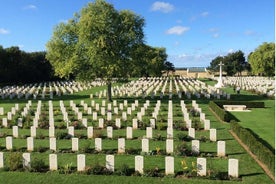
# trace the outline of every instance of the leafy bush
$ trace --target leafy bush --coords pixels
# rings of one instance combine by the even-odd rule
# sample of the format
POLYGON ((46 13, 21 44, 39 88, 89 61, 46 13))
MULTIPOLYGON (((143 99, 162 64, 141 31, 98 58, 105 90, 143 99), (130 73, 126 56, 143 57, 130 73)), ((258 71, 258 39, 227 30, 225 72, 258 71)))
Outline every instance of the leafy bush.
POLYGON ((31 162, 31 170, 35 172, 43 172, 47 171, 47 167, 45 163, 42 159, 36 158, 31 162))
POLYGON ((132 168, 131 170, 127 164, 124 164, 120 166, 116 172, 118 175, 123 176, 130 176, 132 173, 132 168))
POLYGON ((9 157, 8 158, 8 166, 10 171, 14 171, 19 170, 23 168, 23 161, 22 154, 18 152, 14 152, 16 153, 11 153, 9 157))
POLYGON ((175 136, 177 136, 178 140, 183 141, 191 141, 192 140, 187 134, 181 133, 179 133, 175 136))

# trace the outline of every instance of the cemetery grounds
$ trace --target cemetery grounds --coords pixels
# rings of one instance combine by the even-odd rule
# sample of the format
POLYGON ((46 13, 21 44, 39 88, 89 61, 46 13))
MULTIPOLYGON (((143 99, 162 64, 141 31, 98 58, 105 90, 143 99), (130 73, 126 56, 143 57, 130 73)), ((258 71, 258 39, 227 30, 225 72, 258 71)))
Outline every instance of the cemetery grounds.
MULTIPOLYGON (((117 106, 127 100, 127 105, 116 115, 112 113, 112 121, 108 122, 113 128, 112 138, 107 138, 107 121, 103 129, 98 129, 98 121, 94 121, 84 108, 83 104, 88 104, 94 113, 95 107, 91 106, 91 101, 102 106, 105 97, 99 98, 95 95, 106 89, 104 85, 72 94, 64 95, 59 97, 55 96, 51 99, 53 106, 55 133, 57 147, 56 151, 50 150, 49 145, 49 129, 42 126, 37 128, 34 140, 34 151, 27 151, 27 137, 30 137, 30 129, 39 100, 42 102, 39 124, 43 118, 49 123, 49 96, 46 95, 45 99, 13 99, 0 99, 0 107, 4 107, 4 115, 0 115, 1 119, 7 116, 6 112, 10 111, 15 104, 19 104, 20 113, 31 100, 31 105, 27 117, 31 119, 24 120, 23 127, 18 130, 18 138, 13 138, 13 150, 6 150, 6 136, 13 136, 12 126, 5 127, 1 126, 0 133, 0 150, 4 155, 4 167, 0 172, 0 183, 85 183, 214 183, 274 183, 265 173, 262 169, 229 132, 230 124, 219 120, 209 108, 208 104, 210 100, 203 97, 199 98, 192 95, 190 100, 184 95, 180 100, 176 94, 171 98, 172 103, 174 130, 173 129, 174 153, 166 153, 167 126, 169 98, 166 93, 161 100, 158 94, 152 99, 149 95, 144 98, 140 97, 115 97, 112 99, 117 101, 117 106), (217 145, 216 141, 210 141, 209 130, 204 130, 204 126, 200 119, 198 114, 193 111, 194 100, 205 115, 206 119, 210 120, 210 128, 216 129, 216 137, 217 141, 226 141, 226 157, 217 157, 217 145), (125 139, 125 153, 118 154, 118 138, 126 138, 126 126, 133 126, 132 120, 137 118, 137 114, 148 99, 149 105, 137 129, 133 130, 133 139, 125 139), (190 154, 191 146, 191 139, 187 136, 188 132, 183 119, 181 100, 183 100, 195 131, 195 139, 200 141, 200 153, 196 155, 190 154), (19 171, 10 171, 11 156, 21 155, 27 152, 31 154, 31 165, 35 162, 36 169, 19 169, 19 171), (156 128, 152 130, 152 136, 149 140, 149 152, 141 152, 141 140, 146 137, 146 130, 159 99, 160 101, 160 108, 156 124, 156 128), (71 126, 75 126, 74 137, 80 138, 78 151, 72 151, 71 137, 67 137, 68 133, 67 126, 64 122, 60 106, 60 100, 62 100, 67 111, 71 126), (77 116, 70 105, 72 100, 82 114, 83 118, 87 118, 87 124, 94 127, 93 138, 87 138, 87 131, 85 127, 80 126, 77 116), (233 178, 229 180, 219 180, 227 178, 229 158, 238 159, 239 163, 239 178, 233 178), (199 177, 194 172, 198 157, 207 159, 207 176, 199 177), (115 156, 115 173, 105 173, 101 170, 105 164, 106 158, 109 154, 115 156), (126 121, 121 120, 121 129, 114 126, 115 118, 122 118, 122 112, 127 112, 127 108, 134 104, 138 99, 138 106, 128 114, 126 121), (165 156, 174 156, 174 175, 165 175, 165 156), (144 175, 134 172, 136 155, 144 156, 144 175), (77 154, 86 154, 86 167, 84 172, 77 172, 77 154), (58 161, 58 171, 49 171, 49 154, 57 153, 58 161), (102 151, 95 151, 95 137, 102 137, 102 151), (90 94, 95 94, 91 99, 90 94)), ((232 112, 241 125, 252 130, 275 149, 274 135, 275 131, 275 101, 246 91, 241 91, 241 95, 236 95, 231 88, 224 88, 225 93, 231 94, 231 100, 265 101, 265 109, 253 109, 249 112, 232 112)), ((98 119, 107 117, 99 112, 97 113, 98 119)), ((16 114, 10 122, 18 123, 16 114)), ((213 85, 215 81, 202 80, 208 84, 213 85)), ((175 93, 175 88, 174 83, 172 87, 175 93)), ((165 91, 169 91, 169 84, 165 91)), ((110 102, 106 101, 105 107, 110 102)), ((114 84, 114 86, 123 84, 114 84)))

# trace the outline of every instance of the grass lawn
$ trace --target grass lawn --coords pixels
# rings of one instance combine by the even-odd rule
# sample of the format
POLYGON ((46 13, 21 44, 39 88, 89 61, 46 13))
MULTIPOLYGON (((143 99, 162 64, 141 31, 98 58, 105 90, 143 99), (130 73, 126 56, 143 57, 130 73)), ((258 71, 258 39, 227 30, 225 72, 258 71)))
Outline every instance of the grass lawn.
MULTIPOLYGON (((242 181, 233 181, 211 180, 197 177, 190 178, 166 176, 162 178, 153 177, 123 176, 112 175, 108 176, 104 175, 92 175, 80 174, 76 172, 72 174, 61 174, 57 172, 38 173, 32 172, 16 172, 0 171, 0 183, 10 184, 27 183, 64 183, 68 184, 79 183, 83 184, 88 183, 159 183, 187 183, 191 184, 206 183, 222 183, 237 184, 266 183, 264 184, 274 183, 229 133, 229 124, 219 122, 210 111, 208 107, 208 100, 196 99, 199 106, 205 114, 206 118, 210 120, 211 124, 211 128, 217 128, 217 140, 222 140, 226 141, 226 151, 227 157, 223 158, 213 157, 207 157, 205 153, 216 154, 216 143, 208 141, 200 143, 201 157, 207 158, 207 169, 210 169, 222 172, 227 172, 227 163, 229 158, 235 158, 239 160, 239 173, 242 181)), ((113 134, 115 138, 111 139, 103 138, 103 148, 105 152, 96 154, 92 153, 84 153, 83 149, 88 145, 92 150, 94 147, 94 140, 85 138, 86 130, 82 129, 76 131, 78 135, 82 136, 79 142, 80 151, 76 153, 61 152, 71 148, 71 141, 65 139, 57 140, 58 167, 62 167, 67 164, 72 163, 72 167, 76 168, 77 162, 77 153, 83 153, 86 155, 86 165, 93 165, 97 163, 105 166, 105 160, 106 151, 117 150, 117 137, 125 137, 125 127, 131 125, 131 121, 123 123, 124 128, 118 130, 114 130, 113 134)), ((39 137, 34 140, 35 147, 45 147, 46 151, 39 152, 35 151, 31 153, 31 159, 39 158, 43 160, 48 167, 48 157, 51 152, 49 149, 48 129, 38 129, 39 137)), ((147 170, 158 167, 161 171, 165 171, 165 155, 144 155, 144 169, 147 170)), ((69 100, 74 100, 78 105, 82 99, 90 105, 89 93, 104 89, 104 87, 99 87, 90 90, 66 96, 61 97, 65 105, 69 106, 69 100)), ((123 164, 127 164, 131 169, 134 169, 134 158, 136 154, 115 154, 115 170, 118 170, 123 164)), ((136 130, 133 132, 134 140, 126 140, 126 149, 141 149, 141 140, 146 133, 146 130, 136 130)), ((14 145, 18 151, 26 149, 26 138, 30 133, 30 129, 19 129, 20 138, 14 140, 14 145)), ((251 119, 261 122, 264 118, 261 116, 266 116, 274 110, 274 101, 267 100, 267 108, 249 113, 259 113, 259 115, 251 119)), ((196 161, 196 157, 191 156, 187 157, 177 155, 173 155, 175 159, 174 163, 175 167, 175 173, 182 171, 181 162, 184 158, 191 168, 191 163, 196 161)), ((173 104, 174 121, 181 124, 183 120, 181 113, 180 101, 176 99, 173 104)), ((21 108, 26 104, 27 100, 0 100, 1 106, 8 110, 18 102, 21 108)), ((159 117, 161 119, 158 124, 166 122, 168 100, 163 100, 159 117)), ((157 146, 164 151, 165 149, 165 141, 151 139, 150 142, 150 150, 155 150, 157 146)), ((8 159, 12 152, 5 150, 5 137, 0 137, 0 151, 3 151, 5 159, 8 159)), ((182 143, 177 137, 178 133, 188 134, 187 131, 174 130, 174 147, 182 143)), ((161 136, 166 140, 166 130, 158 130, 153 130, 153 137, 161 136)), ((146 112, 145 119, 149 119, 154 108, 156 100, 152 100, 151 105, 146 112)), ((196 132, 196 139, 210 136, 208 131, 201 130, 196 132)), ((1 128, 0 133, 7 135, 12 135, 11 129, 5 128, 1 128)), ((54 110, 58 109, 60 98, 53 98, 54 110)), ((60 123, 61 115, 58 111, 55 117, 55 124, 60 123)), ((96 126, 97 123, 91 121, 91 117, 84 115, 88 118, 90 125, 96 126)), ((186 107, 191 108, 191 100, 185 100, 186 107)), ((74 113, 67 107, 68 115, 73 116, 74 113)), ((258 135, 262 131, 261 126, 255 130, 258 135)), ((37 102, 33 100, 32 108, 36 109, 37 102)), ((48 99, 42 102, 47 110, 48 99)), ((247 122, 243 120, 244 116, 239 116, 241 123, 247 122)), ((60 131, 63 132, 67 129, 56 129, 56 133, 60 131)), ((143 104, 145 100, 139 99, 139 105, 143 104)), ((97 103, 101 103, 102 99, 94 99, 97 103)), ((136 116, 135 114, 128 116, 129 120, 136 116)), ((106 130, 102 131, 104 138, 106 135, 106 130)), ((123 99, 118 99, 118 103, 122 103, 123 99)), ((186 145, 190 146, 192 142, 188 141, 186 145)), ((128 99, 130 104, 133 99, 128 99)), ((272 132, 271 127, 268 132, 272 132)), ((267 142, 271 138, 269 135, 267 142)), ((270 123, 271 119, 267 117, 270 123)), ((271 125, 268 122, 267 126, 271 125)), ((249 121, 250 115, 247 119, 249 121)))

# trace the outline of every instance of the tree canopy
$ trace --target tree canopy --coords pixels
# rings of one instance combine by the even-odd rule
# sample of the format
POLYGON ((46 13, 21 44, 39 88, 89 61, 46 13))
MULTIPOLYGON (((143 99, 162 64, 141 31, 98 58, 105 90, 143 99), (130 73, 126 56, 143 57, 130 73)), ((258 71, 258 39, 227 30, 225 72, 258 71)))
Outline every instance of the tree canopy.
POLYGON ((90 80, 94 78, 102 78, 108 83, 108 96, 110 100, 111 93, 111 80, 114 78, 125 78, 129 77, 134 73, 141 75, 156 74, 156 71, 160 73, 167 56, 164 48, 153 48, 144 44, 144 34, 143 29, 145 22, 143 18, 128 10, 117 11, 112 5, 103 0, 95 0, 95 2, 88 3, 80 12, 75 14, 73 18, 66 23, 61 23, 55 27, 52 37, 47 44, 47 53, 46 57, 50 61, 54 68, 55 74, 61 77, 66 78, 73 76, 81 80, 90 80), (142 70, 136 68, 145 64, 142 70), (146 56, 141 57, 143 52, 146 56), (152 68, 154 66, 154 72, 152 68))
POLYGON ((224 65, 223 66, 223 71, 227 73, 228 76, 232 76, 236 74, 241 74, 241 72, 247 69, 248 69, 248 65, 246 61, 245 60, 244 54, 241 50, 234 52, 229 54, 225 56, 219 56, 212 60, 209 67, 207 68, 212 72, 218 72, 219 70, 218 64, 219 64, 221 60, 224 65))
POLYGON ((255 75, 270 76, 274 76, 275 74, 275 43, 266 43, 266 42, 261 45, 253 52, 249 54, 248 59, 252 69, 252 73, 255 75))
POLYGON ((0 82, 9 83, 28 83, 33 82, 48 81, 53 79, 53 74, 52 67, 49 62, 45 58, 46 52, 34 52, 28 53, 19 49, 19 47, 13 46, 8 48, 4 48, 0 45, 0 82))

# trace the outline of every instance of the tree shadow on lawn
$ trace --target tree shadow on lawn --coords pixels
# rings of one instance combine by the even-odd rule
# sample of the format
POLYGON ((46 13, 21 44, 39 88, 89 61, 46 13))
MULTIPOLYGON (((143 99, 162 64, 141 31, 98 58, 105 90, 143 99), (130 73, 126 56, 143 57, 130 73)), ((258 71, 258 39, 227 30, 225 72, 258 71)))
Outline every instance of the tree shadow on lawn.
POLYGON ((235 155, 239 155, 246 154, 246 152, 236 152, 234 153, 227 153, 227 156, 232 155, 230 156, 235 155))
POLYGON ((259 175, 264 175, 264 173, 250 173, 248 174, 241 174, 240 177, 254 176, 259 175))

